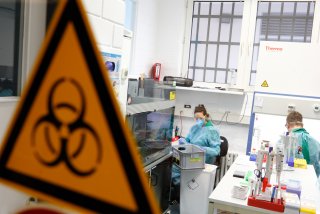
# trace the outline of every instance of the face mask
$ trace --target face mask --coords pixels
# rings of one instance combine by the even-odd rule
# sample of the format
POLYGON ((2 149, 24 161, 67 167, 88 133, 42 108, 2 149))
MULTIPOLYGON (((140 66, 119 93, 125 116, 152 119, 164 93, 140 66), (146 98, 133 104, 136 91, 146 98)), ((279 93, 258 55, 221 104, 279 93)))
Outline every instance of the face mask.
POLYGON ((198 119, 197 118, 196 123, 198 126, 203 126, 204 122, 204 120, 202 119, 198 119))

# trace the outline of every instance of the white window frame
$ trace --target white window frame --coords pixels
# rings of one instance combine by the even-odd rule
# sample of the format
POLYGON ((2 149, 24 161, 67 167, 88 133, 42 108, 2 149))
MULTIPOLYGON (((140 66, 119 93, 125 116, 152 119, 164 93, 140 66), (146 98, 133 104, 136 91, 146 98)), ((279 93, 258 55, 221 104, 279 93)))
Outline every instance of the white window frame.
MULTIPOLYGON (((256 18, 258 6, 258 2, 298 2, 302 0, 299 0, 263 0, 265 1, 257 0, 244 0, 241 35, 240 40, 240 48, 238 61, 237 76, 237 80, 235 85, 231 86, 228 84, 211 83, 194 81, 194 86, 199 86, 211 88, 219 87, 241 89, 245 91, 254 92, 254 86, 250 86, 250 81, 251 67, 253 52, 253 48, 255 32, 256 18)), ((188 75, 190 43, 191 32, 192 28, 192 24, 193 6, 194 2, 208 2, 208 0, 186 0, 187 14, 186 16, 185 33, 183 48, 183 53, 180 77, 187 77, 188 75)), ((313 25, 311 43, 320 43, 320 0, 304 0, 302 1, 309 2, 315 2, 313 25)), ((234 2, 234 0, 210 0, 213 2, 234 2)))

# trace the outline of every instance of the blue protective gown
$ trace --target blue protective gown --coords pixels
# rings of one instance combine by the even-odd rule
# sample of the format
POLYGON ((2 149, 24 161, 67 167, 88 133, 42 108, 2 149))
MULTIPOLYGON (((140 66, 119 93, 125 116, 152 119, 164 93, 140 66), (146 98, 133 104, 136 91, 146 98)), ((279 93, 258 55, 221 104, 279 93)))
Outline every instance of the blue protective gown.
MULTIPOLYGON (((185 142, 199 146, 203 149, 205 150, 205 162, 208 164, 213 164, 215 160, 216 156, 220 155, 220 144, 221 144, 219 131, 214 127, 211 121, 209 121, 204 125, 206 126, 200 126, 197 124, 193 126, 192 127, 189 132, 189 133, 185 139, 185 142)), ((173 164, 172 171, 172 175, 173 183, 177 185, 180 181, 180 171, 178 167, 174 165, 173 164)))
POLYGON ((220 143, 221 145, 219 131, 214 127, 211 121, 208 121, 205 126, 202 127, 196 124, 191 128, 189 133, 186 138, 186 142, 199 146, 203 149, 205 150, 206 154, 205 162, 209 164, 213 164, 215 160, 216 159, 214 158, 220 154, 220 143))
POLYGON ((317 176, 319 176, 320 174, 320 143, 315 139, 311 136, 309 134, 304 128, 296 128, 298 129, 293 129, 291 132, 295 134, 298 138, 298 144, 302 149, 302 153, 298 154, 297 152, 296 157, 298 158, 302 158, 306 160, 307 164, 311 164, 314 166, 317 176))

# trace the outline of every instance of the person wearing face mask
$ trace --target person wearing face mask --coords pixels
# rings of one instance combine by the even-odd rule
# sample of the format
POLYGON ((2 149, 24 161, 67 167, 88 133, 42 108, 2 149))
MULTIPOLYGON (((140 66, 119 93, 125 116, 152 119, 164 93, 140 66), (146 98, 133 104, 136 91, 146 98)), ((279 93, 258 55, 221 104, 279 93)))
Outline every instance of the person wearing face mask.
POLYGON ((311 164, 314 166, 317 176, 319 176, 320 174, 320 143, 309 134, 303 127, 303 119, 302 115, 298 112, 297 111, 293 111, 287 115, 286 121, 286 125, 285 125, 289 133, 292 133, 296 135, 298 139, 298 148, 295 155, 298 158, 302 158, 306 160, 307 164, 311 164))
POLYGON ((203 149, 205 150, 206 154, 205 162, 209 164, 213 164, 215 160, 216 156, 220 155, 220 136, 219 132, 213 124, 209 119, 209 115, 206 110, 204 106, 205 105, 200 105, 195 108, 194 115, 196 122, 196 124, 192 126, 186 138, 185 139, 181 138, 178 143, 190 143, 199 146, 203 149))
MULTIPOLYGON (((188 143, 196 145, 205 150, 205 162, 208 164, 213 164, 216 158, 220 153, 220 136, 219 131, 215 128, 213 124, 209 119, 209 115, 205 109, 204 105, 200 105, 195 108, 194 114, 196 123, 191 128, 186 138, 179 138, 179 144, 183 144, 188 143)), ((180 181, 180 170, 173 164, 172 171, 172 180, 174 185, 179 185, 180 181)))

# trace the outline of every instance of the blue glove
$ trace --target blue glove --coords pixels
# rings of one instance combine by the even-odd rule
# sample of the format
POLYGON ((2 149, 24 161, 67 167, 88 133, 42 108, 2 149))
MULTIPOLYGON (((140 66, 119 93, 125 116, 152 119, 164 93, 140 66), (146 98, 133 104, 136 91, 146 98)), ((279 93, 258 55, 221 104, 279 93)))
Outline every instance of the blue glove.
POLYGON ((179 141, 180 146, 182 144, 186 144, 188 142, 184 139, 186 138, 180 138, 179 141))

